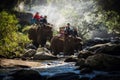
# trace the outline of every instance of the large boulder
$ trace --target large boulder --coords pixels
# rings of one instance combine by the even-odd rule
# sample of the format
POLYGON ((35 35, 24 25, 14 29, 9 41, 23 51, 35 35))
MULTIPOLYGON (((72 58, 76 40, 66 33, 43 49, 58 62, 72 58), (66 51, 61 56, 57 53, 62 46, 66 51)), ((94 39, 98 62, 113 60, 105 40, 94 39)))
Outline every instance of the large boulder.
POLYGON ((96 76, 92 79, 90 80, 120 80, 120 75, 98 75, 96 76))
POLYGON ((67 72, 69 73, 59 73, 54 75, 50 77, 49 76, 47 80, 79 80, 79 75, 71 72, 67 72))
POLYGON ((15 14, 18 19, 20 24, 24 26, 25 25, 31 24, 31 20, 33 16, 33 14, 31 13, 18 12, 15 12, 15 14))
POLYGON ((37 49, 33 44, 29 44, 24 47, 27 49, 33 49, 37 50, 37 49))
POLYGON ((103 53, 113 55, 120 55, 120 44, 115 44, 107 43, 105 44, 99 44, 91 47, 87 50, 94 52, 95 53, 103 53))
POLYGON ((28 49, 30 50, 26 50, 25 55, 24 53, 23 57, 32 57, 36 54, 36 50, 34 49, 28 49))
POLYGON ((81 59, 78 59, 75 65, 76 66, 80 66, 85 65, 85 59, 83 58, 79 58, 81 59))
POLYGON ((87 68, 82 68, 80 71, 81 74, 88 74, 93 72, 92 68, 86 67, 87 68))
POLYGON ((73 57, 69 57, 65 59, 64 62, 77 62, 77 58, 73 57))
POLYGON ((93 55, 94 55, 94 53, 90 51, 86 51, 88 50, 84 51, 80 51, 78 57, 79 59, 84 58, 85 59, 90 56, 93 55))
POLYGON ((33 58, 33 60, 50 60, 59 59, 57 57, 49 53, 43 52, 39 52, 35 54, 33 58))
POLYGON ((22 60, 28 60, 32 59, 35 54, 36 54, 36 50, 34 49, 28 49, 30 50, 26 50, 24 55, 22 56, 22 60))
POLYGON ((104 44, 110 42, 110 39, 108 38, 104 39, 106 38, 102 39, 104 38, 96 38, 88 40, 84 43, 84 47, 97 45, 98 44, 104 44))
POLYGON ((90 56, 85 60, 85 64, 88 65, 94 69, 101 70, 106 70, 104 71, 108 70, 106 71, 116 70, 120 70, 119 66, 120 68, 120 58, 110 55, 104 54, 100 53, 102 54, 96 54, 92 56, 90 56))
POLYGON ((19 70, 14 73, 10 75, 13 77, 13 80, 42 80, 42 76, 39 74, 40 73, 34 70, 19 70))

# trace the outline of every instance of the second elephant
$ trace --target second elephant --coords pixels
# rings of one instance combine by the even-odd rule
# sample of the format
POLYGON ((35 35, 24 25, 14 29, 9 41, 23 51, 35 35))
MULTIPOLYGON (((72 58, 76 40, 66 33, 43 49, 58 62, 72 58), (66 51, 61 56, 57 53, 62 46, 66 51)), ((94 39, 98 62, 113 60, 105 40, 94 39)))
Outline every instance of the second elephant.
POLYGON ((55 56, 56 55, 60 53, 60 52, 64 52, 65 55, 73 55, 75 50, 77 51, 82 49, 82 43, 80 42, 82 42, 81 38, 77 37, 67 37, 63 38, 56 36, 54 36, 51 41, 51 47, 50 45, 51 50, 55 56))

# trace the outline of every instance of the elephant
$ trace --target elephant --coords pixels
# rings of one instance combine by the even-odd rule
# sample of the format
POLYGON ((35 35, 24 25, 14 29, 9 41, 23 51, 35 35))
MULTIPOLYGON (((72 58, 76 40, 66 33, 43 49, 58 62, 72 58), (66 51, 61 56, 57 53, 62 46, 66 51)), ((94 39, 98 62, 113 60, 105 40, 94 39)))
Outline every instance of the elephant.
POLYGON ((52 27, 49 25, 39 25, 31 27, 28 31, 28 37, 31 41, 32 40, 33 45, 34 45, 38 48, 40 44, 42 48, 43 47, 44 47, 46 43, 47 40, 51 40, 51 39, 53 35, 52 27))
POLYGON ((58 36, 54 36, 51 40, 51 46, 50 44, 51 53, 52 51, 54 55, 56 55, 60 53, 60 52, 64 52, 65 55, 73 55, 75 50, 77 51, 82 50, 82 39, 78 37, 66 37, 62 38, 58 36))

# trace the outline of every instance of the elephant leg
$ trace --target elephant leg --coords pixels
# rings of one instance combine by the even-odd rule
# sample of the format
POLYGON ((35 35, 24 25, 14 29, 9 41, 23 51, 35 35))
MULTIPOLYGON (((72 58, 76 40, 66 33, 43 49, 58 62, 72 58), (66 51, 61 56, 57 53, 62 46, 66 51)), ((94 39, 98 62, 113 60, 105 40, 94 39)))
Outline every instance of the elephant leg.
POLYGON ((74 52, 64 52, 65 55, 74 55, 74 52))
POLYGON ((57 56, 55 55, 59 54, 59 51, 55 50, 53 51, 53 55, 57 56))
POLYGON ((54 46, 54 48, 52 47, 50 51, 51 51, 52 54, 56 56, 56 55, 60 53, 54 46))
POLYGON ((47 40, 45 39, 44 38, 41 42, 41 47, 44 47, 46 43, 47 40))
POLYGON ((32 43, 37 49, 39 46, 39 44, 37 42, 33 41, 32 43))
POLYGON ((73 49, 69 49, 65 48, 64 50, 64 54, 67 55, 74 55, 74 50, 73 49))

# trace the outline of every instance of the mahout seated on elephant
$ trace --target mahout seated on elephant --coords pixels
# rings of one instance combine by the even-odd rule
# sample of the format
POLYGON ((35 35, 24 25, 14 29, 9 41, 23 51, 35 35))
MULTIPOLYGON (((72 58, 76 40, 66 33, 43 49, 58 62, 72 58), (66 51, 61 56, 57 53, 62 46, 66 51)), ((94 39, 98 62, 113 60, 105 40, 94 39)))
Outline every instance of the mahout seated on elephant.
POLYGON ((75 50, 78 51, 82 49, 82 39, 79 37, 75 37, 71 36, 65 37, 54 36, 51 40, 51 44, 50 48, 54 55, 56 55, 60 53, 61 52, 62 52, 66 55, 73 55, 75 50))
POLYGON ((48 24, 47 17, 46 15, 43 16, 38 13, 40 12, 36 12, 34 16, 33 14, 33 19, 32 17, 31 22, 32 26, 34 24, 40 25, 38 24, 44 25, 44 26, 48 24))
POLYGON ((28 31, 28 37, 31 41, 32 40, 33 45, 34 45, 38 48, 40 44, 42 48, 43 47, 44 47, 46 43, 47 40, 51 40, 51 39, 53 35, 52 26, 50 25, 42 25, 38 24, 40 25, 34 25, 36 26, 32 25, 31 27, 28 31))
POLYGON ((70 25, 70 23, 66 23, 68 24, 64 27, 64 34, 66 37, 69 36, 78 37, 78 35, 77 28, 70 25))

